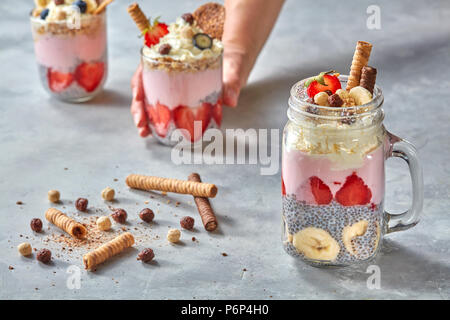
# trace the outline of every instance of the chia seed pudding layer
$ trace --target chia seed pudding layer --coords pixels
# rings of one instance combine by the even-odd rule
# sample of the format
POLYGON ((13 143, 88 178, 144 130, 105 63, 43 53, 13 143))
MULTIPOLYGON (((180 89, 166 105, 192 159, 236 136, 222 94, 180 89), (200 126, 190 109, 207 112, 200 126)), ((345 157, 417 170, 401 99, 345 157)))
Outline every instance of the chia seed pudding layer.
POLYGON ((376 253, 380 243, 380 236, 384 229, 383 208, 383 203, 352 206, 344 206, 333 200, 329 205, 312 205, 302 201, 297 201, 295 195, 285 195, 282 200, 283 206, 282 216, 284 221, 283 246, 286 252, 295 257, 299 257, 314 264, 319 264, 344 265, 352 263, 365 261, 371 259, 376 253), (313 259, 306 256, 301 248, 296 248, 292 239, 297 233, 308 228, 311 229, 317 228, 326 231, 336 241, 339 246, 339 252, 334 260, 329 261, 327 260, 313 259), (350 240, 344 241, 345 235, 357 223, 366 225, 365 231, 362 235, 356 234, 350 240))

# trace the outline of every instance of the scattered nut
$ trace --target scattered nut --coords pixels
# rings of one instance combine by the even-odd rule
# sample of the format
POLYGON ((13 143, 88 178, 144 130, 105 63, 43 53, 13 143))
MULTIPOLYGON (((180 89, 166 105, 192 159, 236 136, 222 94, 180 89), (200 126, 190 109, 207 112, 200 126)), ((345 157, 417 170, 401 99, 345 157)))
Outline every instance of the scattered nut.
POLYGON ((117 209, 112 213, 111 217, 112 215, 113 220, 117 222, 122 224, 126 222, 127 216, 127 212, 123 209, 117 209))
POLYGON ((343 101, 338 94, 333 94, 328 97, 328 102, 331 107, 341 107, 344 103, 343 101))
POLYGON ((43 263, 47 263, 50 262, 51 258, 51 251, 47 249, 42 249, 38 251, 36 257, 37 260, 43 263))
POLYGON ((139 213, 139 217, 145 222, 150 223, 154 218, 154 214, 152 210, 148 208, 145 208, 139 213))
POLYGON ((147 248, 143 250, 138 254, 137 260, 141 260, 143 262, 150 262, 154 257, 154 253, 152 249, 148 248, 147 248))
POLYGON ((32 251, 32 248, 30 244, 26 242, 19 244, 17 248, 18 248, 19 253, 23 256, 27 256, 31 255, 32 251))
POLYGON ((101 231, 106 231, 110 229, 111 227, 111 223, 110 219, 106 216, 101 216, 103 217, 99 217, 96 222, 98 229, 103 230, 101 231))
POLYGON ((109 187, 106 188, 101 191, 101 195, 104 200, 111 201, 114 199, 115 194, 115 190, 109 187))
POLYGON ((30 225, 31 229, 36 232, 41 232, 42 228, 43 225, 41 220, 39 218, 35 218, 31 220, 30 225))
POLYGON ((328 94, 325 92, 318 92, 314 97, 314 102, 319 105, 322 106, 328 106, 328 94))
POLYGON ((180 223, 181 227, 188 230, 192 230, 193 229, 195 220, 191 217, 190 216, 186 216, 181 218, 180 223))
POLYGON ((52 190, 48 191, 48 200, 53 203, 58 203, 60 199, 60 192, 57 190, 52 190))
POLYGON ((176 243, 179 242, 181 235, 181 231, 177 229, 170 229, 168 232, 167 236, 167 240, 172 243, 176 243))
POLYGON ((84 198, 78 198, 75 203, 75 206, 77 210, 85 212, 87 209, 88 204, 88 200, 84 198))

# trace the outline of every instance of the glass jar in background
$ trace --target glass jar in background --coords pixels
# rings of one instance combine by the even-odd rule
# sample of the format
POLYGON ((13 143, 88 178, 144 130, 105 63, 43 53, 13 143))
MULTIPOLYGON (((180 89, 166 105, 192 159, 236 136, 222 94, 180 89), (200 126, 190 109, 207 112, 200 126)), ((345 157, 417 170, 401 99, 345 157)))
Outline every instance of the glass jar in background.
MULTIPOLYGON (((282 152, 282 239, 285 250, 290 254, 316 266, 346 266, 372 259, 378 252, 384 235, 391 232, 407 229, 417 224, 423 204, 423 187, 422 170, 417 157, 415 148, 409 143, 387 132, 383 125, 384 113, 382 107, 384 99, 380 87, 375 87, 372 101, 362 106, 342 108, 325 107, 307 103, 307 97, 299 96, 299 89, 304 83, 304 79, 293 86, 289 103, 288 116, 289 120, 284 129, 282 152), (413 203, 411 209, 402 214, 394 215, 384 211, 385 179, 385 160, 390 157, 400 157, 408 163, 412 180, 413 192, 413 203)), ((346 75, 339 78, 344 88, 347 80, 346 75)))
POLYGON ((108 64, 107 59, 107 47, 106 10, 97 15, 81 16, 79 25, 73 25, 70 20, 52 21, 47 21, 37 17, 30 17, 36 58, 40 77, 44 88, 55 98, 69 102, 83 102, 91 99, 101 92, 107 77, 108 64))

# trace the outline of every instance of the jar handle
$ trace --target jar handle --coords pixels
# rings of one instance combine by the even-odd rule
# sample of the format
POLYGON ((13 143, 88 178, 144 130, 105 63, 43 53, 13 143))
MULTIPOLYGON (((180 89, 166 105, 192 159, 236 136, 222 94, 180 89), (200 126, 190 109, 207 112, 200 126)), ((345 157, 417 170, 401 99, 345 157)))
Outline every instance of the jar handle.
POLYGON ((423 175, 422 168, 419 161, 416 148, 410 143, 388 132, 389 146, 390 147, 388 151, 387 158, 393 157, 397 157, 405 160, 409 167, 412 184, 412 205, 410 209, 403 213, 399 214, 391 214, 385 211, 385 215, 388 220, 387 229, 387 233, 391 233, 408 229, 414 226, 419 222, 419 218, 423 208, 423 175))

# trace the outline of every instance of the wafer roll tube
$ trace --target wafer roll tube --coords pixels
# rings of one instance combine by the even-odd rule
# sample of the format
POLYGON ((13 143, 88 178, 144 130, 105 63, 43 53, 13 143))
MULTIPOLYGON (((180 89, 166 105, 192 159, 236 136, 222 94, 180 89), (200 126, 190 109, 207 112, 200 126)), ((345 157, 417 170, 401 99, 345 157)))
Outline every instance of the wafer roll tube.
POLYGON ((358 84, 368 90, 372 95, 376 81, 377 71, 377 69, 369 66, 366 66, 362 68, 361 75, 360 84, 358 84))
POLYGON ((129 14, 132 18, 141 32, 144 33, 149 27, 150 29, 150 23, 148 19, 142 11, 137 3, 134 3, 129 6, 127 10, 129 14))
MULTIPOLYGON (((204 227, 207 231, 213 231, 217 228, 218 222, 217 224, 217 219, 208 199, 209 198, 194 196, 194 200, 203 223, 204 227)), ((188 178, 189 181, 201 182, 200 176, 196 173, 192 173, 188 178)))
POLYGON ((70 218, 62 212, 55 208, 51 208, 46 211, 45 216, 48 221, 65 231, 73 237, 79 239, 85 238, 87 234, 87 230, 85 226, 70 218))
POLYGON ((361 72, 362 68, 366 66, 369 60, 372 47, 372 44, 362 41, 358 41, 355 50, 351 66, 350 73, 347 84, 346 90, 348 91, 354 87, 358 86, 360 82, 361 72))
POLYGON ((118 254, 127 248, 132 246, 135 242, 134 238, 132 234, 127 232, 118 236, 112 240, 102 245, 98 248, 88 253, 83 256, 83 262, 86 270, 92 270, 96 266, 102 263, 112 257, 118 254))
POLYGON ((94 12, 94 15, 97 15, 104 11, 108 5, 114 1, 115 0, 104 0, 97 8, 94 12))
POLYGON ((205 197, 215 197, 217 193, 217 187, 213 184, 199 182, 189 181, 174 179, 140 175, 136 174, 130 174, 126 179, 126 183, 129 187, 137 189, 149 191, 154 190, 169 192, 179 193, 184 194, 190 194, 194 196, 205 197))

